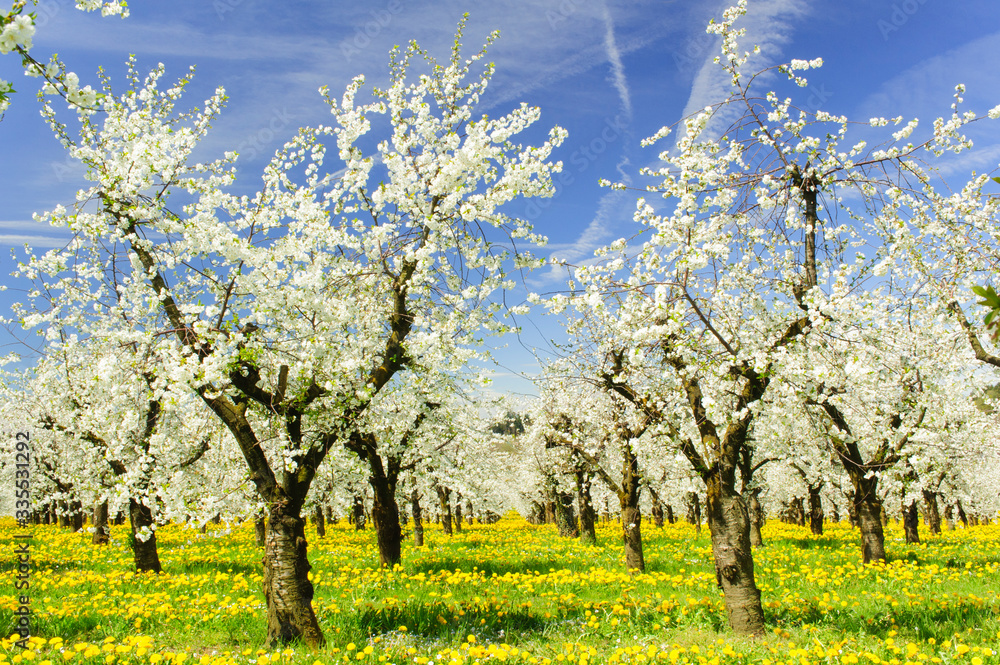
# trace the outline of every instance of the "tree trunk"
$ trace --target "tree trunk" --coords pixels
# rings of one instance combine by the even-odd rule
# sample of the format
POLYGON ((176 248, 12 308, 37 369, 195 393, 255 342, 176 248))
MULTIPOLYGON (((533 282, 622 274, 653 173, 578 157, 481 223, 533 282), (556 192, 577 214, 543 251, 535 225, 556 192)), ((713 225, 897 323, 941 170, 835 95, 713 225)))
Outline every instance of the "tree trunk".
POLYGON ((701 532, 701 511, 700 498, 697 492, 690 492, 688 495, 688 502, 687 521, 695 526, 697 536, 700 536, 701 532))
POLYGON ((411 493, 411 508, 414 526, 414 547, 422 547, 424 544, 424 532, 422 520, 422 514, 421 507, 419 502, 420 496, 417 489, 413 489, 411 493))
POLYGON ((74 500, 70 502, 70 508, 69 525, 74 533, 76 533, 82 530, 85 523, 83 505, 79 500, 74 500))
POLYGON ((438 485, 435 487, 439 501, 439 507, 443 533, 450 536, 453 535, 451 506, 450 505, 450 496, 451 490, 438 485))
POLYGON ((761 532, 763 521, 763 510, 758 499, 761 489, 755 489, 750 491, 749 508, 750 530, 750 542, 752 548, 764 547, 764 543, 761 532))
POLYGON ((545 507, 544 518, 546 524, 553 524, 556 522, 555 511, 555 501, 550 499, 546 499, 545 503, 545 507))
POLYGON ((473 505, 471 500, 467 500, 466 505, 466 518, 467 524, 471 526, 474 522, 474 516, 473 505))
POLYGON ((93 518, 94 528, 92 543, 96 545, 103 545, 108 543, 110 530, 108 524, 109 513, 108 502, 105 500, 95 505, 93 518))
POLYGON ((592 545, 597 542, 597 531, 594 525, 597 517, 594 513, 594 503, 590 497, 590 478, 583 469, 576 471, 576 494, 577 506, 580 512, 580 541, 592 545))
POLYGON ((919 511, 916 500, 912 500, 904 509, 903 519, 906 542, 909 544, 917 544, 920 542, 918 530, 919 520, 919 511))
POLYGON ((723 591, 730 627, 738 634, 762 635, 764 631, 764 619, 760 592, 755 582, 753 557, 750 542, 750 516, 744 501, 735 488, 735 479, 726 483, 719 471, 708 477, 706 481, 708 489, 706 507, 718 584, 723 591))
POLYGON ((363 498, 359 494, 355 494, 353 498, 352 515, 352 520, 356 530, 363 530, 365 527, 365 510, 363 498))
POLYGON ((651 490, 652 505, 651 510, 651 514, 655 526, 662 529, 664 522, 664 512, 663 505, 659 499, 659 496, 651 490))
POLYGON ((968 517, 964 509, 960 500, 956 500, 955 506, 959 520, 962 522, 963 526, 967 528, 969 526, 969 522, 968 517))
POLYGON ((311 567, 307 558, 307 543, 305 537, 305 521, 300 515, 300 510, 279 502, 271 505, 265 542, 263 589, 267 607, 267 646, 271 648, 301 639, 310 649, 322 646, 325 642, 312 607, 313 586, 307 576, 311 567))
POLYGON ((822 535, 823 531, 823 527, 824 515, 820 493, 823 485, 813 487, 809 486, 809 517, 811 533, 815 535, 822 535))
POLYGON ((669 524, 675 524, 676 519, 672 505, 666 504, 665 510, 666 514, 666 519, 669 524))
POLYGON ((369 483, 373 490, 374 498, 372 508, 372 517, 377 536, 380 560, 380 565, 391 569, 401 562, 402 531, 400 525, 398 505, 395 496, 396 483, 394 478, 387 477, 383 471, 380 458, 372 457, 372 473, 369 478, 369 483), (379 463, 374 464, 377 458, 379 463))
POLYGON ((927 519, 927 524, 931 533, 936 535, 941 533, 941 517, 937 497, 937 493, 926 490, 922 491, 927 519))
POLYGON ((792 511, 794 524, 803 527, 806 525, 804 503, 803 498, 799 497, 795 497, 792 502, 792 511))
POLYGON ((261 511, 255 519, 255 535, 256 545, 259 547, 264 547, 266 540, 266 522, 267 520, 265 511, 261 511))
POLYGON ((641 532, 641 514, 639 510, 639 506, 641 487, 641 478, 638 465, 638 460, 630 444, 623 446, 622 483, 617 493, 620 505, 626 568, 629 573, 645 572, 645 565, 641 532))
POLYGON ((954 516, 954 507, 951 503, 945 506, 944 514, 946 525, 947 530, 951 531, 955 529, 954 516))
POLYGON ((453 524, 455 533, 461 533, 463 526, 463 509, 461 499, 461 494, 456 494, 456 503, 453 512, 453 524))
POLYGON ((645 567, 641 531, 641 514, 638 507, 638 500, 631 501, 627 498, 621 498, 621 519, 626 568, 629 573, 640 573, 645 571, 645 567))
POLYGON ((854 503, 858 524, 861 534, 861 542, 863 563, 867 564, 878 561, 885 562, 886 558, 883 525, 881 520, 882 508, 882 503, 877 494, 877 477, 865 478, 859 473, 854 474, 852 480, 855 484, 854 503))
POLYGON ((134 557, 134 562, 137 572, 144 572, 151 571, 159 574, 162 570, 158 554, 155 531, 149 530, 147 538, 143 541, 137 534, 145 528, 152 527, 154 523, 151 509, 147 506, 134 499, 130 499, 130 508, 131 538, 134 557))
POLYGON ((314 521, 317 532, 317 536, 320 538, 324 538, 326 534, 325 523, 325 518, 322 506, 316 504, 314 511, 314 521))
POLYGON ((556 492, 556 525, 560 536, 567 538, 576 538, 580 535, 577 527, 573 504, 573 495, 567 492, 556 492))

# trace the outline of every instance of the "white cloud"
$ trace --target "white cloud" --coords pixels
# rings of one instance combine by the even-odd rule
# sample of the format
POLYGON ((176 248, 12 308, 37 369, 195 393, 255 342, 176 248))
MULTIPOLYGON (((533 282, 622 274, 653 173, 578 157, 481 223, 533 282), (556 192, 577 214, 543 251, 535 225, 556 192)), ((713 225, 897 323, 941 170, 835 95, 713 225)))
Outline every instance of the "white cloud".
POLYGON ((873 116, 893 117, 900 114, 907 118, 917 117, 929 124, 933 118, 949 114, 955 86, 960 83, 966 84, 965 107, 984 113, 1000 101, 1000 69, 989 64, 995 62, 1000 54, 1000 31, 967 43, 962 46, 923 60, 885 82, 877 92, 867 97, 859 106, 859 117, 866 119, 873 116))
POLYGON ((630 120, 632 116, 631 96, 625 74, 620 52, 616 43, 614 25, 607 2, 602 2, 603 20, 605 27, 604 45, 612 70, 612 81, 619 94, 623 110, 630 120))
POLYGON ((60 235, 44 235, 39 232, 47 232, 51 234, 59 234, 60 231, 31 220, 0 220, 0 245, 21 247, 27 244, 32 248, 41 249, 48 249, 65 246, 70 238, 70 233, 66 231, 60 235))

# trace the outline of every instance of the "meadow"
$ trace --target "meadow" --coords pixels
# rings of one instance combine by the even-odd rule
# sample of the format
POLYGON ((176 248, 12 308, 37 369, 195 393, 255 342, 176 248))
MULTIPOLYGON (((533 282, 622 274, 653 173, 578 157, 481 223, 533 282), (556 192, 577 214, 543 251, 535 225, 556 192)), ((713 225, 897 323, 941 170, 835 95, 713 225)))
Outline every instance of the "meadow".
MULTIPOLYGON (((205 533, 175 525, 157 531, 164 574, 134 574, 126 527, 112 527, 112 542, 103 548, 90 544, 90 535, 47 526, 34 527, 30 587, 34 634, 26 651, 13 644, 16 635, 0 642, 0 665, 54 665, 73 664, 330 665, 337 662, 451 665, 505 661, 535 665, 572 665, 638 663, 805 665, 815 663, 918 665, 925 663, 1000 664, 1000 525, 977 526, 932 536, 922 529, 920 545, 905 545, 901 527, 891 523, 886 533, 890 564, 862 567, 856 533, 846 524, 828 524, 824 536, 812 536, 807 529, 770 521, 763 531, 767 546, 755 552, 757 580, 762 589, 769 633, 761 639, 737 638, 727 631, 721 593, 716 586, 707 528, 698 537, 690 524, 643 525, 648 572, 630 577, 624 571, 617 523, 600 524, 596 547, 557 537, 554 525, 533 526, 513 514, 492 525, 474 525, 449 538, 434 525, 426 526, 426 547, 405 549, 403 565, 394 570, 379 570, 373 531, 356 531, 344 522, 328 526, 324 539, 308 531, 316 611, 329 645, 319 653, 300 648, 264 651, 265 613, 261 582, 261 550, 254 545, 253 524, 212 527, 205 533)), ((12 554, 0 558, 0 628, 9 634, 16 622, 15 567, 12 554)), ((16 524, 0 519, 0 549, 13 554, 16 524)))

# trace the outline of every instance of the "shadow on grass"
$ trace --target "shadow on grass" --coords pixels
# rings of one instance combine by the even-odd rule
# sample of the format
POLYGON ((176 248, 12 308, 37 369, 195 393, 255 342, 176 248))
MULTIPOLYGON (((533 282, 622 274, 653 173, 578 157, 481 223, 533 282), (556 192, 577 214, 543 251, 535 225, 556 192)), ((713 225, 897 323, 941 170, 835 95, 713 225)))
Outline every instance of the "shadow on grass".
POLYGON ((805 550, 811 549, 830 548, 835 549, 841 547, 841 541, 832 537, 820 536, 798 539, 789 539, 785 541, 789 546, 805 550))
POLYGON ((444 571, 454 571, 471 572, 474 567, 488 577, 495 576, 502 576, 509 573, 516 574, 548 573, 552 569, 558 570, 563 569, 576 570, 585 568, 578 565, 568 565, 566 559, 548 558, 530 558, 521 560, 503 561, 473 561, 461 558, 436 558, 424 560, 418 559, 407 562, 404 567, 408 572, 415 573, 435 574, 444 571))
POLYGON ((407 633, 429 639, 447 638, 474 632, 481 637, 491 637, 540 635, 544 633, 547 625, 562 618, 543 619, 520 607, 498 612, 495 608, 482 608, 463 603, 460 607, 448 607, 438 603, 413 602, 390 607, 361 606, 351 614, 325 615, 319 620, 325 631, 329 627, 342 638, 355 636, 362 637, 395 631, 404 625, 407 633))
POLYGON ((844 610, 823 608, 813 605, 795 611, 787 610, 765 610, 765 619, 768 626, 800 627, 804 625, 833 628, 843 633, 868 634, 884 639, 892 632, 903 630, 914 631, 921 640, 932 638, 940 640, 947 639, 973 625, 979 625, 997 618, 1000 614, 989 604, 978 605, 961 605, 908 607, 904 606, 888 609, 881 606, 873 606, 864 611, 853 608, 844 610))

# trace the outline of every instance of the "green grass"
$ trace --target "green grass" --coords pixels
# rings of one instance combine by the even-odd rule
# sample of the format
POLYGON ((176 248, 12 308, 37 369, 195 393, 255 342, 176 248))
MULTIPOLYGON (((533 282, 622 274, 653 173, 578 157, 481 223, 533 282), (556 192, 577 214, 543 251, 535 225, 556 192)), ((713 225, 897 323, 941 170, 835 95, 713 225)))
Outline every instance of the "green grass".
MULTIPOLYGON (((373 652, 360 660, 401 662, 514 660, 549 665, 659 661, 711 665, 727 662, 798 665, 808 662, 881 663, 1000 662, 993 652, 1000 636, 1000 527, 984 526, 924 537, 923 545, 905 545, 896 526, 887 529, 888 566, 861 566, 857 534, 845 525, 829 525, 825 536, 811 536, 805 529, 769 522, 764 532, 767 546, 755 552, 756 578, 762 590, 769 635, 756 639, 736 637, 729 631, 722 596, 716 586, 707 528, 698 538, 690 525, 643 526, 647 573, 631 576, 624 573, 618 524, 601 524, 597 546, 561 539, 552 526, 532 526, 517 518, 506 518, 496 525, 470 527, 450 538, 433 525, 426 525, 427 547, 404 549, 403 565, 397 571, 378 570, 374 534, 340 525, 329 527, 326 539, 307 532, 316 593, 313 604, 329 645, 317 656, 321 662, 352 660, 367 645, 373 652)), ((164 575, 133 574, 125 527, 114 527, 111 545, 94 547, 86 534, 71 534, 56 527, 35 527, 31 592, 35 635, 81 645, 78 662, 154 662, 154 654, 186 653, 210 659, 201 665, 259 661, 266 630, 260 566, 262 551, 254 546, 252 524, 205 535, 175 526, 158 531, 164 575), (152 647, 127 646, 127 639, 148 635, 152 647), (85 657, 86 644, 105 650, 85 657)), ((0 565, 0 626, 13 627, 14 574, 9 560, 0 565)), ((311 665, 316 657, 300 647, 277 659, 311 665)), ((0 523, 0 546, 13 551, 14 524, 0 523)), ((58 644, 37 648, 38 659, 66 659, 58 644)))

